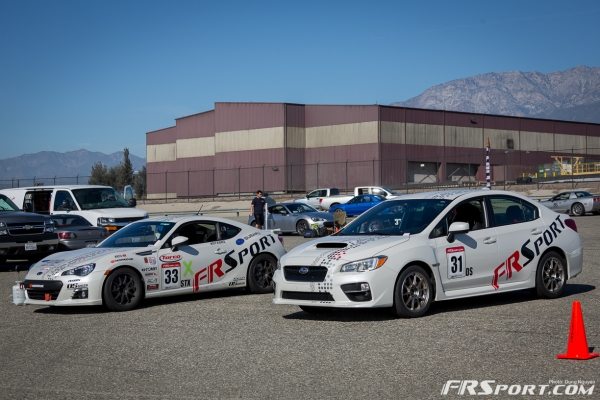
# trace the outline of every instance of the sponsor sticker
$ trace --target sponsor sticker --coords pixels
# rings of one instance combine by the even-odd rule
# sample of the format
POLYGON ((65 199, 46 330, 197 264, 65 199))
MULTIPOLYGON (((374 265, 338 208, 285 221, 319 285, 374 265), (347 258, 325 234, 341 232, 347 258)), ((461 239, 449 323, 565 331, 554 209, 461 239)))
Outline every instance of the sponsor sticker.
POLYGON ((182 257, 178 254, 167 254, 159 257, 159 260, 163 262, 169 262, 180 261, 182 257))

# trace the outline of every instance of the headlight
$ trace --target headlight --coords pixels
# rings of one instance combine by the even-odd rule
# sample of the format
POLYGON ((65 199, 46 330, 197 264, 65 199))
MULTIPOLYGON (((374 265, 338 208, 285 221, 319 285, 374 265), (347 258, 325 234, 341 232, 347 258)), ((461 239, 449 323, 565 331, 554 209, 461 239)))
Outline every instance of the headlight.
POLYGON ((7 226, 4 222, 0 222, 0 235, 8 235, 8 231, 7 226))
POLYGON ((64 271, 61 275, 64 276, 68 275, 85 276, 89 274, 93 271, 95 267, 95 263, 92 263, 84 265, 68 270, 64 271))
POLYGON ((387 260, 387 256, 379 256, 371 258, 360 260, 342 265, 340 272, 360 272, 371 271, 376 269, 382 266, 387 260))
POLYGON ((324 218, 316 217, 311 219, 315 222, 322 222, 327 220, 324 218))
POLYGON ((51 219, 50 221, 44 221, 44 231, 47 232, 51 233, 54 232, 54 223, 51 219))
POLYGON ((98 219, 98 225, 114 224, 115 222, 115 218, 111 218, 101 217, 99 218, 98 219))

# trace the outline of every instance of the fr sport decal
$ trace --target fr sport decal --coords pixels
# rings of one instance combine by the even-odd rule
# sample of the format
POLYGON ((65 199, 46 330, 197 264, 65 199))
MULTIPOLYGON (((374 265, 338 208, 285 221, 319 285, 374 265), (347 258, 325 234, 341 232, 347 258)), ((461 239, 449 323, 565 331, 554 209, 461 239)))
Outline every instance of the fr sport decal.
POLYGON ((516 250, 502 263, 494 269, 494 273, 492 281, 492 287, 497 290, 499 287, 499 279, 505 277, 506 281, 510 280, 515 272, 519 272, 536 258, 540 256, 542 250, 549 247, 562 232, 566 227, 558 215, 553 223, 551 223, 549 227, 544 230, 542 234, 533 241, 533 247, 531 248, 532 243, 531 239, 526 240, 522 245, 520 251, 516 250), (523 257, 526 262, 521 263, 523 257))

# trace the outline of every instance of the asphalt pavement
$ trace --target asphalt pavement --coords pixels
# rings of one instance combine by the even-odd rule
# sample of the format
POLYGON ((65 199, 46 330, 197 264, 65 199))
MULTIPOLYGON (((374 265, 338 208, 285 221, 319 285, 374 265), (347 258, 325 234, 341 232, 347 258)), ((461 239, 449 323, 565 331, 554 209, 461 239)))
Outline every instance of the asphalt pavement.
MULTIPOLYGON (((12 284, 19 278, 12 263, 0 271, 0 398, 84 399, 144 399, 266 398, 273 399, 371 398, 419 399, 434 398, 464 398, 470 396, 440 395, 447 380, 489 380, 508 387, 496 398, 507 397, 509 387, 532 385, 567 385, 580 380, 588 390, 591 383, 600 385, 600 358, 587 361, 556 360, 555 356, 566 349, 572 301, 579 300, 582 304, 589 345, 600 350, 600 297, 597 288, 600 276, 600 216, 588 216, 575 219, 585 244, 583 273, 571 281, 564 297, 554 300, 540 300, 530 291, 441 302, 433 305, 428 315, 418 319, 396 319, 386 310, 340 311, 310 316, 294 306, 273 306, 270 295, 248 295, 242 290, 210 294, 202 294, 147 301, 140 309, 123 313, 110 313, 99 307, 61 308, 12 305, 10 296, 12 284)), ((288 250, 307 239, 286 235, 284 241, 288 250)), ((595 387, 593 394, 584 398, 600 398, 600 387, 595 387)))

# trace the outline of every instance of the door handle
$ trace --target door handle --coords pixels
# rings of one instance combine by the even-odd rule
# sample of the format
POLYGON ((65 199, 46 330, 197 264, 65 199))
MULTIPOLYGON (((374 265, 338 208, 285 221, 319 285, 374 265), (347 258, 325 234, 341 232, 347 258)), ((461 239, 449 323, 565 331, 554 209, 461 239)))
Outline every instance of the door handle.
POLYGON ((538 228, 535 228, 531 230, 531 234, 536 235, 538 235, 542 234, 543 231, 542 230, 538 228))
POLYGON ((492 237, 488 237, 483 240, 484 245, 485 244, 492 244, 496 243, 496 238, 492 237))
POLYGON ((215 250, 214 253, 217 254, 221 255, 227 253, 227 251, 225 250, 223 250, 219 248, 215 250))

